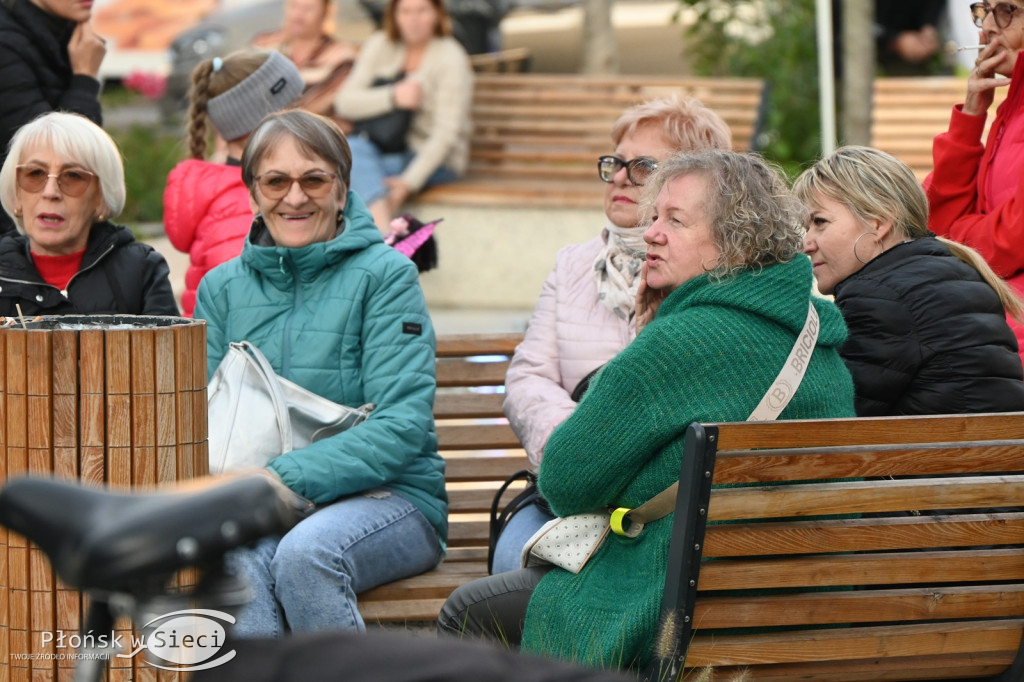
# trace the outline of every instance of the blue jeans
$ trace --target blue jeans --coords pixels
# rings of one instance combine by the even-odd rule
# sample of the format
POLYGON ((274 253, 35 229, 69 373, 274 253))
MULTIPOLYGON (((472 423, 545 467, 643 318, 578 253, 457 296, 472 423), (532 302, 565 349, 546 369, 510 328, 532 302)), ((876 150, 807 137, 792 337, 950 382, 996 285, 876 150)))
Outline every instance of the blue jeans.
MULTIPOLYGON (((384 154, 369 140, 359 135, 352 135, 347 138, 353 155, 351 179, 351 188, 368 206, 374 202, 387 196, 388 190, 384 182, 385 178, 400 175, 410 164, 415 156, 415 152, 409 151, 398 153, 384 154)), ((425 184, 425 187, 452 182, 458 179, 458 174, 443 166, 434 171, 425 184)))
POLYGON ((522 550, 526 543, 539 528, 555 517, 542 510, 535 504, 530 504, 519 511, 510 519, 496 541, 491 574, 496 574, 514 570, 521 568, 521 556, 522 550))
POLYGON ((436 566, 442 555, 442 548, 436 531, 414 504, 399 495, 386 490, 375 489, 340 500, 318 510, 281 537, 263 539, 253 548, 238 551, 229 556, 229 566, 235 574, 245 578, 253 593, 253 600, 243 608, 232 633, 238 637, 275 637, 283 634, 286 626, 293 631, 366 630, 357 608, 357 594, 382 584, 424 572, 436 566))

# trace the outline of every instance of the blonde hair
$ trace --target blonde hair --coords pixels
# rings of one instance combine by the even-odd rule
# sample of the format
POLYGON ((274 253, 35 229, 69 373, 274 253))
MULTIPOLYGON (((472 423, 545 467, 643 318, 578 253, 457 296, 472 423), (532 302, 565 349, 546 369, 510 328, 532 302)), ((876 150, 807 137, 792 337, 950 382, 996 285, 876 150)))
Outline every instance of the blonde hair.
POLYGON ((704 152, 679 154, 663 162, 645 186, 643 205, 645 215, 652 215, 654 203, 665 185, 683 176, 698 175, 707 181, 707 193, 703 200, 705 214, 713 242, 722 254, 717 267, 710 271, 711 277, 719 280, 745 268, 759 268, 791 260, 801 252, 805 211, 790 191, 781 171, 758 155, 719 150, 709 150, 704 152))
POLYGON ((85 169, 96 174, 105 211, 104 219, 113 218, 120 214, 124 207, 126 195, 122 158, 115 142, 103 129, 87 118, 78 114, 63 112, 49 112, 38 117, 18 130, 11 141, 8 154, 0 171, 0 203, 5 211, 14 221, 20 231, 24 230, 21 218, 15 215, 17 196, 16 169, 28 149, 45 146, 64 159, 79 164, 85 169))
MULTIPOLYGON (((793 186, 794 195, 807 206, 814 206, 821 196, 843 205, 864 225, 876 220, 893 222, 893 231, 902 240, 912 240, 932 236, 928 228, 928 207, 927 196, 910 167, 886 152, 863 146, 844 146, 818 161, 799 176, 793 186)), ((938 238, 957 258, 978 271, 983 280, 996 292, 1006 312, 1019 321, 1024 322, 1024 302, 991 268, 979 253, 967 246, 944 238, 938 238)))
POLYGON ((613 125, 611 136, 617 146, 625 136, 634 134, 642 125, 660 125, 662 135, 672 143, 672 148, 681 151, 699 151, 710 149, 731 150, 731 132, 727 124, 714 112, 698 99, 677 94, 646 101, 627 109, 613 125))

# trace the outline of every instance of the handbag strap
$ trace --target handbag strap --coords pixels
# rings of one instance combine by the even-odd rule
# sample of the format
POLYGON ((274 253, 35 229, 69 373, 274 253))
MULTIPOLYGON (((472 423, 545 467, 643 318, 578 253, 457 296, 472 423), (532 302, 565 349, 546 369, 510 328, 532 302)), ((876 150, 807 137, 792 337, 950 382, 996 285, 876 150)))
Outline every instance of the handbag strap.
MULTIPOLYGON (((802 381, 817 341, 820 324, 813 300, 809 304, 809 309, 805 324, 782 368, 759 403, 746 421, 771 421, 776 419, 789 403, 802 381)), ((646 523, 665 517, 675 509, 678 486, 678 480, 640 506, 631 510, 627 508, 618 508, 612 512, 610 524, 614 533, 636 538, 646 523), (622 522, 627 519, 631 523, 625 527, 622 522)))
POLYGON ((268 360, 255 344, 247 341, 231 342, 230 346, 243 353, 252 362, 259 373, 273 404, 281 438, 282 454, 292 450, 293 442, 291 427, 291 419, 288 409, 288 404, 276 373, 268 360))

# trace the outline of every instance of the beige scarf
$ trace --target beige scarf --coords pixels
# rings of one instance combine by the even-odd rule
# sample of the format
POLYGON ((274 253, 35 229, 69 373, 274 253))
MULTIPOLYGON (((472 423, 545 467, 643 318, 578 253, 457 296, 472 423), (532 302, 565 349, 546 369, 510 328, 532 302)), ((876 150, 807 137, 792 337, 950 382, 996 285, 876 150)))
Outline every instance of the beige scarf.
POLYGON ((601 303, 623 320, 631 319, 635 311, 635 299, 647 246, 643 239, 643 229, 638 227, 623 228, 608 222, 603 233, 605 245, 594 260, 593 275, 601 303))

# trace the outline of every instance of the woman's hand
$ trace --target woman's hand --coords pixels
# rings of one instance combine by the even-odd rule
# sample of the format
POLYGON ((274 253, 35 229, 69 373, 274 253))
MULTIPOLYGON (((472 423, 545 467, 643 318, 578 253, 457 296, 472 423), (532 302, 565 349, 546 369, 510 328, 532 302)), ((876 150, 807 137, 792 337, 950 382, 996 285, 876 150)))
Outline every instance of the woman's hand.
POLYGON ((638 336, 644 327, 653 320, 661 303, 667 296, 669 292, 650 288, 647 284, 648 265, 646 261, 642 266, 641 278, 636 297, 635 312, 635 325, 638 336))
POLYGON ((407 183, 399 177, 389 177, 384 179, 384 182, 389 191, 388 200, 391 206, 393 213, 399 211, 402 206, 412 193, 411 189, 407 183))
MULTIPOLYGON (((965 114, 977 116, 986 113, 993 101, 995 88, 1009 84, 1010 80, 1002 77, 996 77, 995 69, 1006 57, 1005 51, 1000 50, 997 42, 987 43, 980 52, 974 66, 969 75, 967 93, 962 110, 965 114)), ((983 44, 987 38, 982 31, 979 37, 983 44)))
POLYGON ((423 96, 421 84, 416 80, 408 77, 396 82, 392 88, 392 99, 395 106, 400 109, 416 111, 420 108, 423 96))
POLYGON ((73 74, 85 75, 98 79, 99 68, 106 54, 106 41, 94 31, 90 21, 78 23, 72 34, 68 44, 68 55, 73 74))

